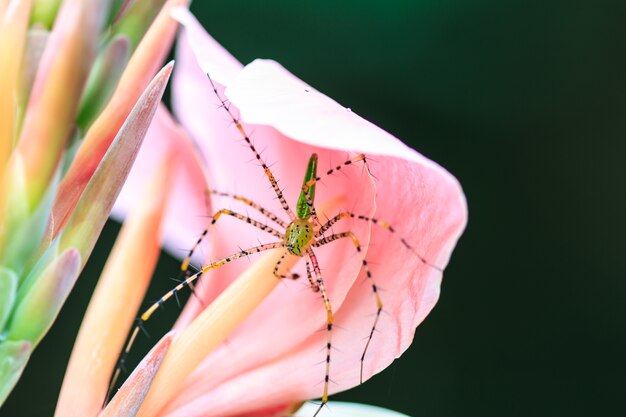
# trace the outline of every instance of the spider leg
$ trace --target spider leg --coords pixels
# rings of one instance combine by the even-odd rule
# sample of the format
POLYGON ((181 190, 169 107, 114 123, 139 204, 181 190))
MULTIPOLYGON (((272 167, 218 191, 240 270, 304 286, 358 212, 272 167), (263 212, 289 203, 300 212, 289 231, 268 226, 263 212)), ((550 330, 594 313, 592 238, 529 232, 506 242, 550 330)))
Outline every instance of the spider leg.
POLYGON ((321 223, 319 220, 313 201, 312 201, 310 192, 308 187, 306 188, 303 187, 302 191, 303 191, 305 197, 305 201, 309 209, 310 216, 313 218, 314 224, 321 225, 321 223))
POLYGON ((311 186, 312 186, 324 178, 331 175, 336 172, 340 171, 342 167, 350 165, 356 162, 363 161, 364 165, 366 162, 366 158, 364 154, 360 154, 355 157, 346 161, 343 163, 333 168, 329 169, 326 173, 316 177, 304 183, 301 189, 305 197, 306 203, 309 209, 310 214, 314 221, 314 224, 321 225, 323 224, 320 222, 309 191, 311 186))
POLYGON ((226 197, 240 202, 253 208, 273 222, 281 226, 286 229, 288 225, 281 219, 276 215, 270 211, 266 209, 260 205, 245 197, 234 194, 211 189, 207 191, 208 193, 222 197, 226 197))
MULTIPOLYGON (((274 275, 279 278, 283 279, 287 278, 295 280, 300 278, 299 274, 295 273, 289 274, 290 275, 284 274, 279 274, 279 269, 280 265, 288 252, 285 252, 277 263, 274 269, 274 275)), ((321 290, 317 284, 313 279, 312 275, 311 266, 308 257, 305 256, 305 261, 307 277, 310 284, 310 288, 315 292, 319 292, 321 290)))
POLYGON ((240 214, 228 209, 221 209, 213 215, 213 216, 208 228, 204 229, 200 236, 189 251, 181 265, 181 274, 186 274, 189 267, 189 264, 194 253, 208 233, 209 227, 213 226, 222 215, 228 215, 247 223, 261 230, 279 238, 283 240, 284 235, 275 229, 263 223, 246 216, 240 214))
POLYGON ((238 118, 235 117, 229 106, 224 98, 222 98, 209 74, 207 72, 207 76, 215 95, 226 112, 230 117, 246 143, 263 169, 283 209, 292 221, 296 218, 295 214, 290 209, 281 189, 279 188, 278 183, 270 169, 264 161, 261 156, 252 143, 249 137, 238 118))
POLYGON ((383 306, 381 298, 380 298, 378 289, 375 283, 366 259, 362 252, 360 244, 356 236, 351 232, 344 232, 331 235, 323 238, 317 241, 312 245, 316 247, 322 246, 341 238, 350 238, 354 245, 357 251, 361 256, 362 266, 366 273, 368 280, 371 282, 372 288, 376 303, 376 315, 361 357, 360 378, 360 383, 363 383, 363 374, 364 360, 372 339, 382 311, 383 306))
POLYGON ((317 284, 313 279, 311 270, 311 266, 308 258, 306 257, 305 256, 305 261, 307 276, 309 282, 312 290, 315 292, 319 292, 320 290, 319 286, 317 284))
POLYGON ((300 276, 300 275, 296 273, 283 274, 279 273, 280 267, 284 259, 288 254, 290 252, 286 251, 277 262, 274 268, 273 273, 277 278, 284 279, 290 279, 295 280, 301 277, 300 276))
MULTIPOLYGON (((342 211, 322 225, 315 235, 316 238, 321 236, 336 223, 342 219, 347 218, 351 218, 365 221, 383 228, 387 230, 393 234, 397 233, 394 227, 387 222, 376 218, 359 215, 346 211, 342 211)), ((404 237, 400 236, 399 237, 400 242, 418 258, 424 264, 442 273, 443 269, 434 264, 433 264, 428 261, 420 254, 416 250, 412 245, 410 245, 404 237)))
MULTIPOLYGON (((188 286, 193 296, 197 299, 200 304, 204 306, 204 303, 202 299, 198 294, 196 291, 196 285, 199 281, 199 280, 195 283, 189 283, 188 286)), ((175 280, 178 282, 182 282, 188 278, 192 275, 192 272, 188 269, 184 270, 186 271, 181 271, 179 274, 178 278, 175 280)))
POLYGON ((366 156, 361 153, 352 158, 347 160, 341 164, 338 165, 326 171, 326 172, 303 184, 302 189, 303 190, 307 189, 311 186, 315 184, 320 181, 326 177, 330 176, 339 171, 346 166, 354 164, 362 161, 367 167, 366 156))
POLYGON ((105 405, 111 397, 112 393, 128 355, 134 343, 139 332, 157 309, 165 303, 169 299, 175 296, 178 292, 187 287, 204 274, 210 270, 218 268, 226 264, 242 257, 272 249, 281 248, 286 247, 282 241, 257 246, 243 250, 208 264, 203 267, 197 272, 187 278, 165 294, 147 309, 137 318, 135 326, 123 351, 108 388, 105 405))
POLYGON ((320 406, 312 417, 316 417, 328 401, 328 392, 330 377, 330 360, 332 342, 333 312, 325 287, 318 261, 315 254, 311 248, 306 250, 306 255, 310 260, 314 271, 317 288, 319 288, 327 315, 327 336, 324 385, 323 392, 320 406))

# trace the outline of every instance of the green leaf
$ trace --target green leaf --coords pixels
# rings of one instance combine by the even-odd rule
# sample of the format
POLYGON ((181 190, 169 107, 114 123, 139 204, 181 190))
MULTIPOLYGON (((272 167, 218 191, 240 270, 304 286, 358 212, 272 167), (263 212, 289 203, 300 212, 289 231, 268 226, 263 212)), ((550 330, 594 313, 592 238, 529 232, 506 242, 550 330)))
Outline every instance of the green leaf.
POLYGON ((57 170, 48 189, 36 208, 31 214, 27 208, 27 196, 18 191, 25 191, 16 180, 8 206, 6 225, 6 233, 3 237, 4 243, 3 249, 0 253, 0 265, 4 265, 23 277, 23 272, 34 254, 39 249, 49 218, 60 177, 57 170))
POLYGON ((91 71, 81 100, 77 122, 83 132, 86 132, 93 121, 99 114, 108 102, 116 88, 123 71, 130 56, 130 50, 129 39, 123 35, 119 35, 112 39, 104 49, 99 54, 91 71))
POLYGON ((18 279, 17 275, 13 270, 0 266, 0 335, 3 331, 4 327, 13 308, 15 302, 17 290, 18 279))
POLYGON ((21 340, 22 341, 8 341, 0 342, 0 406, 2 405, 19 379, 31 353, 32 349, 32 345, 30 342, 21 340))
POLYGON ((6 340, 27 340, 32 342, 33 346, 37 345, 53 323, 67 297, 71 291, 80 271, 81 257, 77 249, 68 249, 47 266, 25 294, 20 289, 19 300, 9 324, 9 329, 6 336, 6 340))
POLYGON ((44 27, 49 30, 52 26, 54 22, 60 6, 62 0, 35 0, 32 7, 31 18, 31 25, 40 25, 44 27))
POLYGON ((124 12, 121 18, 114 23, 111 30, 113 35, 123 34, 129 38, 131 47, 131 51, 134 51, 140 41, 162 7, 164 0, 145 0, 132 2, 124 12))

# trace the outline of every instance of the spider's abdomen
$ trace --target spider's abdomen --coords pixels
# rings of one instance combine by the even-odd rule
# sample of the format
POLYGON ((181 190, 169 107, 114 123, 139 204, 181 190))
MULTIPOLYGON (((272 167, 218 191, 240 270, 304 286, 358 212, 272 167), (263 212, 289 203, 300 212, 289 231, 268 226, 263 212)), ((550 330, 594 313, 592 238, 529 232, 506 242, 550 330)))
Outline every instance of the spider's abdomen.
POLYGON ((300 219, 296 219, 288 225, 285 235, 285 243, 289 252, 293 255, 302 256, 304 251, 310 244, 313 238, 314 232, 312 226, 308 220, 300 219))

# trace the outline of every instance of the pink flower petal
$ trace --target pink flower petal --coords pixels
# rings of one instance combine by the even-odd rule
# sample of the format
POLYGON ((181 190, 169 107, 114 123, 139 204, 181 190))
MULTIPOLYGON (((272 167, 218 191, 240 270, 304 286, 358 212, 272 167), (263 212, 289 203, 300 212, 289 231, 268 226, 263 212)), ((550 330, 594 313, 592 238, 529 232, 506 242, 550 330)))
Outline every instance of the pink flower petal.
MULTIPOLYGON (((231 412, 244 412, 288 401, 293 401, 320 396, 323 376, 324 347, 326 342, 324 332, 317 332, 305 342, 292 347, 290 352, 276 360, 256 368, 245 368, 245 355, 258 357, 275 351, 271 345, 280 345, 292 333, 300 330, 297 325, 292 328, 279 328, 266 334, 251 332, 250 339, 242 340, 239 331, 227 344, 208 358, 193 376, 169 408, 172 416, 193 415, 192 409, 206 409, 208 403, 214 415, 227 415, 231 412), (228 375, 237 375, 223 382, 225 368, 228 375), (233 364, 246 371, 237 373, 233 364), (213 379, 219 379, 219 384, 213 383, 213 379), (281 336, 268 337, 269 334, 281 336)), ((395 239, 388 238, 386 230, 372 229, 372 244, 367 253, 377 283, 382 289, 381 295, 387 314, 382 314, 379 326, 380 332, 375 335, 367 355, 365 377, 378 372, 387 366, 408 347, 413 338, 415 328, 437 301, 439 292, 440 272, 424 265, 395 239), (397 263, 388 260, 398 258, 397 263)), ((371 328, 375 306, 371 288, 362 276, 352 288, 335 316, 338 330, 333 335, 333 347, 331 373, 331 392, 337 392, 359 384, 360 361, 364 340, 371 328)), ((444 264, 455 241, 449 237, 458 235, 463 223, 453 217, 426 231, 417 216, 413 216, 408 225, 426 240, 432 238, 431 249, 425 253, 439 254, 439 265, 444 264)), ((389 188, 401 195, 412 186, 411 182, 396 178, 389 188)), ((285 320, 296 310, 291 306, 283 310, 281 305, 279 318, 285 320)), ((265 324, 259 320, 272 320, 272 316, 260 318, 255 314, 248 321, 261 327, 265 324)), ((399 206, 398 215, 411 209, 409 200, 399 206)), ((297 289, 290 294, 285 294, 283 300, 299 296, 297 289)), ((318 306, 309 310, 309 314, 321 309, 320 301, 316 299, 318 306)), ((331 268, 333 259, 325 258, 326 266, 331 268)), ((318 318, 317 329, 324 322, 318 318)), ((294 313, 301 321, 307 318, 294 313)), ((401 172, 406 170, 401 167, 397 170, 401 172)), ((387 172, 394 172, 389 166, 387 172)), ((433 220, 426 218, 422 222, 433 220)))
POLYGON ((431 161, 425 158, 385 131, 329 98, 297 78, 275 61, 257 59, 246 66, 228 86, 226 96, 240 110, 242 119, 251 124, 271 126, 294 140, 313 145, 333 149, 377 155, 394 156, 427 165, 436 165, 431 161))
MULTIPOLYGON (((445 170, 404 145, 399 140, 312 89, 272 61, 256 61, 241 70, 233 64, 229 74, 220 73, 229 65, 214 64, 234 60, 207 35, 198 31, 197 22, 183 11, 179 19, 185 28, 179 42, 178 67, 174 76, 174 107, 179 118, 201 148, 208 165, 209 183, 217 189, 246 196, 287 220, 269 184, 226 112, 221 108, 204 73, 220 67, 213 78, 220 93, 227 83, 226 94, 232 102, 231 111, 238 117, 239 109, 247 132, 280 183, 289 204, 296 203, 308 157, 314 152, 319 154, 320 173, 348 159, 345 151, 360 152, 373 156, 367 165, 379 180, 375 184, 367 171, 355 166, 345 168, 345 175, 333 175, 317 187, 316 205, 331 207, 329 217, 341 209, 386 220, 398 231, 395 237, 382 228, 358 220, 342 221, 332 232, 353 231, 359 238, 382 298, 384 311, 365 360, 365 379, 384 368, 410 345, 415 329, 438 300, 441 271, 425 264, 401 243, 405 237, 421 257, 443 269, 466 223, 466 203, 458 182, 445 170), (339 199, 339 206, 328 202, 339 199)), ((225 343, 205 359, 167 408, 166 415, 235 415, 322 395, 326 337, 324 308, 318 294, 311 292, 303 282, 286 282, 273 292, 225 343)), ((336 321, 331 362, 331 393, 359 384, 360 358, 376 312, 376 303, 353 244, 346 238, 317 250, 336 321)), ((205 248, 207 259, 225 256, 243 248, 277 239, 234 219, 219 219, 205 248)), ((206 275, 197 291, 207 304, 247 266, 246 261, 238 261, 206 275)), ((245 215, 252 210, 224 198, 215 198, 212 210, 231 207, 245 215)), ((203 306, 192 300, 178 324, 184 327, 203 306)), ((302 261, 295 271, 305 276, 302 261)))
POLYGON ((149 128, 142 148, 139 152, 125 184, 116 201, 112 213, 113 217, 122 220, 132 207, 136 206, 141 195, 140 191, 145 187, 146 178, 150 178, 158 167, 155 161, 163 160, 172 149, 176 149, 181 161, 186 161, 177 165, 171 196, 162 229, 166 247, 170 249, 174 256, 179 257, 187 255, 182 249, 188 247, 193 239, 206 225, 206 204, 205 193, 207 186, 203 164, 198 157, 193 145, 183 130, 174 122, 166 109, 162 105, 158 108, 152 123, 149 128))
POLYGON ((99 417, 130 417, 135 416, 145 397, 158 370, 169 348, 174 337, 174 333, 170 332, 161 339, 146 356, 128 378, 105 409, 99 415, 99 417))

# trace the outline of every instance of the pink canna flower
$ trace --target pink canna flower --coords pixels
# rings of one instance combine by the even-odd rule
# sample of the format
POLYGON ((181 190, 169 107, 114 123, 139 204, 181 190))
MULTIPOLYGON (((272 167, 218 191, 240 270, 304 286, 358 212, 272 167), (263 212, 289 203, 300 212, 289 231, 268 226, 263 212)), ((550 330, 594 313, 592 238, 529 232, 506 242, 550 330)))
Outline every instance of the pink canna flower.
MULTIPOLYGON (((242 195, 289 222, 262 168, 218 98, 206 73, 210 74, 219 96, 228 98, 227 108, 243 122, 243 127, 274 175, 290 207, 298 200, 307 163, 312 153, 318 154, 319 174, 339 165, 343 175, 328 175, 316 186, 315 205, 322 221, 346 210, 368 218, 383 219, 393 226, 394 234, 383 224, 349 217, 334 225, 330 234, 351 231, 359 239, 360 254, 351 239, 340 239, 316 250, 333 315, 329 394, 345 390, 361 383, 361 357, 376 316, 377 303, 362 257, 366 257, 384 308, 363 362, 363 380, 384 369, 411 344, 416 326, 426 317, 438 299, 443 270, 467 220, 466 202, 458 182, 441 167, 407 147, 397 139, 305 84, 274 61, 257 60, 244 67, 215 42, 186 9, 176 9, 175 15, 184 28, 179 38, 173 90, 173 108, 182 128, 160 109, 125 187, 115 206, 119 217, 142 206, 153 193, 145 191, 145 178, 157 177, 173 148, 178 156, 170 186, 170 203, 160 220, 165 247, 180 257, 180 248, 189 248, 209 222, 208 216, 223 208, 253 216, 251 207, 231 197, 213 193, 207 202, 205 190, 242 195), (362 152, 368 159, 367 167, 354 156, 362 152), (341 165, 352 157, 353 164, 341 165)), ((157 344, 101 415, 182 416, 247 416, 282 415, 307 399, 322 397, 325 376, 328 314, 319 294, 310 290, 304 263, 297 257, 286 257, 280 265, 303 277, 298 280, 278 280, 273 268, 285 252, 282 248, 205 271, 174 330, 157 344)), ((209 230, 204 244, 195 250, 194 263, 201 267, 250 247, 277 241, 276 237, 225 214, 209 230)), ((97 313, 89 314, 80 331, 96 341, 99 333, 106 335, 107 351, 123 348, 121 339, 109 344, 122 313, 127 324, 135 312, 122 308, 104 324, 97 313)), ((68 394, 85 385, 83 365, 93 350, 79 337, 66 380, 68 394)), ((101 393, 107 382, 99 375, 92 380, 101 393)), ((153 248, 159 234, 141 241, 153 248)), ((123 249, 111 262, 124 264, 123 249)), ((96 295, 89 310, 104 297, 96 295)), ((133 222, 142 222, 143 216, 133 215, 133 222)), ((109 355, 106 367, 113 368, 109 355)))

